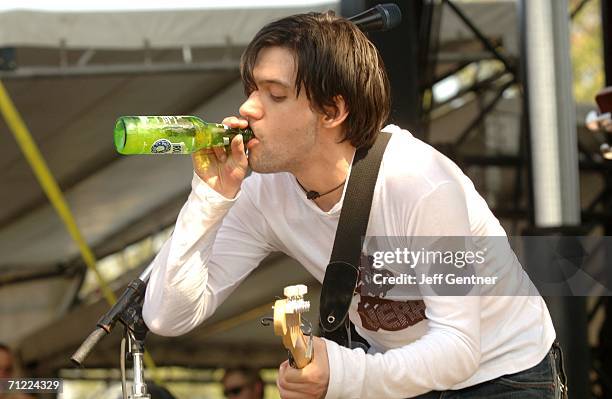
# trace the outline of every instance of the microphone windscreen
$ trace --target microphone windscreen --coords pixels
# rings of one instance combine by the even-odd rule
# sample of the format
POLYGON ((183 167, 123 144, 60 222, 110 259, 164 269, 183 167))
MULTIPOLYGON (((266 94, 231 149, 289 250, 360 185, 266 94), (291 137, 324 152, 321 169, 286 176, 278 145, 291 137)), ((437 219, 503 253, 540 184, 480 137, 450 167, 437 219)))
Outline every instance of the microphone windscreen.
POLYGON ((400 8, 396 4, 390 3, 385 4, 379 4, 363 12, 349 18, 347 19, 358 26, 362 31, 366 32, 387 31, 397 26, 401 21, 402 16, 400 8))
POLYGON ((396 4, 392 3, 386 3, 388 4, 378 5, 375 7, 379 8, 384 20, 384 26, 383 30, 388 30, 393 28, 400 24, 402 17, 401 10, 396 4))

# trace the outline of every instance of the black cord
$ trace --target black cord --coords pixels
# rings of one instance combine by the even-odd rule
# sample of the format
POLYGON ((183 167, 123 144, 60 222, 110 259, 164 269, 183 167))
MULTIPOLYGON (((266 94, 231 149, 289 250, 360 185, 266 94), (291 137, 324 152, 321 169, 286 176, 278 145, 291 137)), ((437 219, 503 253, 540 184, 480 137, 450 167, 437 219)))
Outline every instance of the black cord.
POLYGON ((338 189, 343 186, 346 182, 346 179, 337 186, 334 188, 322 194, 316 191, 312 190, 307 190, 296 178, 296 180, 298 184, 306 193, 306 198, 310 200, 313 200, 328 194, 338 189))

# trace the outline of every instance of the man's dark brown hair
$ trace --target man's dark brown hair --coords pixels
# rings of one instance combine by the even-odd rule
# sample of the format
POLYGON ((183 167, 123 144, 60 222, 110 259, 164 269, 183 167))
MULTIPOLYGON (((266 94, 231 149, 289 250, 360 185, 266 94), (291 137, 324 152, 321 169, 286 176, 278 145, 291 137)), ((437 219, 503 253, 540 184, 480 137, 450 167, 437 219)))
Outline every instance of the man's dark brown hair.
POLYGON ((286 48, 293 52, 297 67, 295 86, 298 96, 303 85, 308 99, 313 110, 330 115, 336 108, 334 98, 342 95, 349 113, 344 125, 344 138, 357 148, 370 147, 389 116, 390 104, 390 93, 389 84, 381 57, 375 47, 354 24, 329 11, 325 13, 313 13, 293 15, 268 24, 259 31, 244 52, 241 62, 241 74, 247 96, 257 88, 252 74, 259 52, 264 48, 275 46, 286 48))

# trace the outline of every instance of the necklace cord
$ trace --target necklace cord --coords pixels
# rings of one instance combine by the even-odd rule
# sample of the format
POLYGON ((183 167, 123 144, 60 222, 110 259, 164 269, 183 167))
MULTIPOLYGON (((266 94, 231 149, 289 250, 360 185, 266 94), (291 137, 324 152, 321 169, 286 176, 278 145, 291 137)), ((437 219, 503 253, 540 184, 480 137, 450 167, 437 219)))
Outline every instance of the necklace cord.
POLYGON ((346 182, 346 179, 337 186, 330 190, 326 192, 322 193, 312 190, 307 190, 296 178, 296 180, 298 184, 306 193, 306 198, 309 200, 313 200, 328 194, 338 189, 343 186, 346 182))

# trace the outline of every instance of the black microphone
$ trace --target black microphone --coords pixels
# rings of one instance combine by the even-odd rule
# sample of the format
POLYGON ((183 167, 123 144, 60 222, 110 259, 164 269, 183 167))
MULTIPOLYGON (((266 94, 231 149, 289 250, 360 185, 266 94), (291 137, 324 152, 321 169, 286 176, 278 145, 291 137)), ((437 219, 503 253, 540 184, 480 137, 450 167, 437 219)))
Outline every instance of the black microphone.
POLYGON ((348 18, 348 20, 354 23, 361 30, 365 32, 382 31, 387 31, 397 26, 401 21, 402 16, 400 8, 396 4, 390 3, 380 4, 352 17, 348 18))

